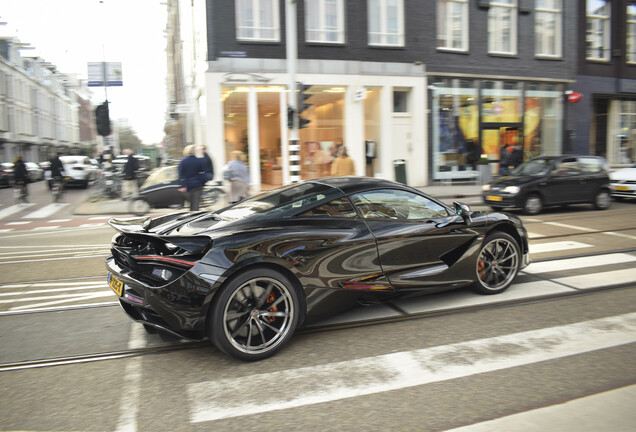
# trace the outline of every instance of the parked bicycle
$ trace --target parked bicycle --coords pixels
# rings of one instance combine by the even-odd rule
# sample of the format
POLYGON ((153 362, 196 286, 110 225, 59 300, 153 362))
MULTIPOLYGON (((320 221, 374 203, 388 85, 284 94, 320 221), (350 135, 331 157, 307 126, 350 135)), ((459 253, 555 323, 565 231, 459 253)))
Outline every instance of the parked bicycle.
POLYGON ((90 202, 95 202, 104 199, 113 199, 121 196, 121 190, 122 174, 115 171, 108 170, 104 170, 92 186, 92 191, 88 198, 90 202))

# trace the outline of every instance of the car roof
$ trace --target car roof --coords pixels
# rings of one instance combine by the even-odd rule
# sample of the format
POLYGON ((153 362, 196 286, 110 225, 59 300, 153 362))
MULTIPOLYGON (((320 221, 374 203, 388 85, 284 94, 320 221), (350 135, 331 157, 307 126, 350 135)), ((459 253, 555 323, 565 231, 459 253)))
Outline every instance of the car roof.
POLYGON ((328 186, 340 188, 346 195, 370 189, 383 188, 388 188, 411 189, 405 185, 384 179, 368 177, 347 176, 345 177, 328 177, 311 180, 309 182, 320 183, 328 186))

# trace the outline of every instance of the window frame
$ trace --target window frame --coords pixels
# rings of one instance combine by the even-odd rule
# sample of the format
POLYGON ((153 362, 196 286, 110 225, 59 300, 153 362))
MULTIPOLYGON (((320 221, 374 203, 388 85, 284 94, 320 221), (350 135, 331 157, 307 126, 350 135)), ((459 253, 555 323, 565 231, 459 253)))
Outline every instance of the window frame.
POLYGON ((601 62, 609 62, 611 58, 610 54, 611 52, 611 2, 604 0, 605 8, 607 8, 606 15, 593 14, 589 12, 589 0, 586 0, 586 12, 585 55, 586 61, 601 62), (601 39, 602 37, 602 48, 604 53, 602 57, 598 57, 590 55, 591 48, 588 46, 590 37, 595 35, 590 33, 590 25, 592 20, 597 21, 601 24, 602 30, 601 39))
POLYGON ((542 58, 562 58, 563 52, 563 0, 554 0, 557 4, 555 8, 553 8, 546 6, 540 6, 538 1, 535 2, 535 56, 542 58), (538 16, 545 15, 552 16, 554 24, 554 44, 551 48, 555 51, 549 54, 545 48, 549 46, 549 44, 546 40, 545 21, 541 21, 541 28, 539 28, 538 16), (540 39, 543 41, 541 48, 537 46, 540 39))
POLYGON ((469 22, 468 18, 469 12, 469 4, 468 0, 437 0, 437 10, 436 29, 437 33, 436 42, 438 50, 454 52, 468 52, 469 48, 469 22), (461 46, 458 48, 451 46, 453 41, 452 34, 452 25, 453 21, 452 6, 457 5, 458 3, 461 7, 461 38, 461 46), (446 19, 442 20, 441 8, 447 9, 445 15, 446 19), (442 36, 442 21, 445 21, 445 27, 446 32, 442 36), (445 40, 446 45, 441 45, 441 40, 445 40))
POLYGON ((367 0, 367 29, 368 45, 375 47, 405 47, 405 30, 404 7, 404 0, 367 0), (397 33, 388 33, 388 1, 395 1, 397 4, 397 33), (379 24, 380 28, 376 31, 372 31, 372 14, 377 11, 379 15, 379 24), (397 43, 392 43, 386 42, 388 37, 397 37, 397 43), (378 35, 379 41, 372 41, 372 35, 378 35), (377 10, 374 4, 371 3, 377 3, 377 10))
POLYGON ((488 53, 496 55, 517 55, 518 51, 518 0, 490 0, 488 12, 488 53), (503 45, 503 36, 505 28, 500 25, 504 21, 501 14, 505 11, 510 11, 510 51, 505 51, 503 45), (493 23, 498 25, 493 29, 493 23))
POLYGON ((636 2, 626 3, 626 64, 636 64, 636 2), (634 10, 633 18, 630 21, 630 16, 629 11, 632 7, 634 10), (630 26, 634 30, 630 35, 630 26))
POLYGON ((305 0, 305 41, 309 43, 328 44, 343 44, 345 41, 345 15, 344 0, 305 0), (337 22, 335 30, 331 30, 327 29, 327 1, 335 1, 336 13, 336 20, 337 22), (309 3, 316 3, 319 11, 317 18, 319 22, 318 27, 314 29, 310 28, 310 19, 309 14, 310 10, 309 3), (338 39, 334 41, 326 39, 329 34, 336 34, 338 39), (310 33, 315 33, 321 36, 316 39, 310 39, 310 33))
POLYGON ((279 0, 238 0, 235 2, 236 26, 236 37, 238 41, 249 42, 281 42, 280 15, 280 7, 279 0), (248 4, 252 17, 261 17, 260 19, 256 18, 252 18, 254 25, 250 26, 242 25, 242 21, 248 18, 244 16, 242 6, 247 6, 248 4), (272 26, 267 28, 263 25, 262 16, 267 10, 268 5, 272 6, 271 12, 272 26), (271 30, 273 33, 273 37, 263 37, 262 32, 271 30), (253 36, 244 36, 242 30, 253 32, 253 36), (259 21, 257 26, 255 23, 259 21))

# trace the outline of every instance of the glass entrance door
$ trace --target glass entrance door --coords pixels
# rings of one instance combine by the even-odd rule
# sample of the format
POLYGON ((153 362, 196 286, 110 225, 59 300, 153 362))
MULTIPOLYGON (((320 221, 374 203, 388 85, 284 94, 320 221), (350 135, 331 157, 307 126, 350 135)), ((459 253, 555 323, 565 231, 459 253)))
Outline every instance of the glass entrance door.
POLYGON ((492 169, 492 174, 496 176, 504 175, 511 169, 519 165, 523 160, 523 141, 521 129, 517 124, 505 125, 499 124, 495 126, 486 126, 482 128, 482 152, 488 156, 492 169))

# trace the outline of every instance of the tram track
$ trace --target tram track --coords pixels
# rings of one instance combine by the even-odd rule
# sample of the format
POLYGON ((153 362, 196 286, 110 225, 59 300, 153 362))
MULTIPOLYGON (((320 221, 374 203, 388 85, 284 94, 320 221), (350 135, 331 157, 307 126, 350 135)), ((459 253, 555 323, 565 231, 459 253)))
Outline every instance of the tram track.
MULTIPOLYGON (((316 334, 347 329, 363 328, 371 326, 439 317, 456 315, 481 311, 506 308, 522 305, 556 301, 566 298, 578 297, 636 287, 635 283, 623 283, 614 285, 565 293, 551 294, 543 296, 523 298, 494 303, 465 306, 441 310, 418 313, 409 313, 392 304, 386 303, 401 315, 351 322, 312 326, 297 330, 296 335, 316 334)), ((201 341, 186 341, 176 344, 135 349, 127 349, 98 353, 94 353, 38 359, 15 362, 0 363, 0 373, 5 372, 79 364, 136 357, 148 355, 165 354, 195 349, 208 348, 212 345, 206 340, 201 341)))

